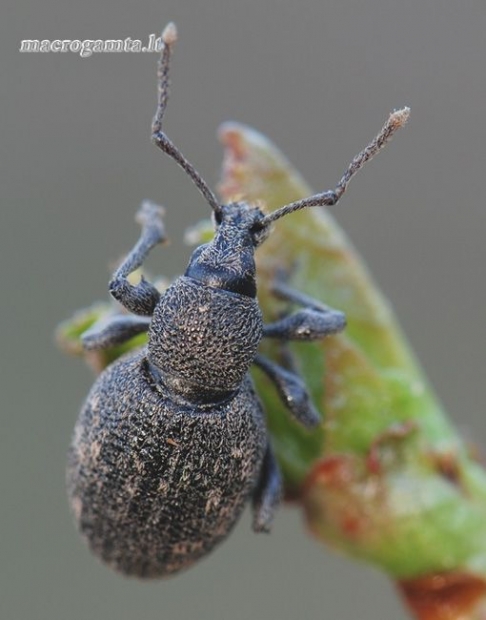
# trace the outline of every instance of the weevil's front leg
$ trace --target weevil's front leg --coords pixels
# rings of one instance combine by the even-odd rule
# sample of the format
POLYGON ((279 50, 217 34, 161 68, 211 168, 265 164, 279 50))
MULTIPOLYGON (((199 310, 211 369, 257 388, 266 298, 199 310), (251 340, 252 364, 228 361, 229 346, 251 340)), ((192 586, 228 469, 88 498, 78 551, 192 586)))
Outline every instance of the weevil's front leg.
POLYGON ((300 305, 302 309, 279 320, 264 326, 263 337, 273 338, 286 341, 290 340, 313 341, 341 331, 346 327, 346 316, 340 311, 333 309, 306 295, 294 290, 279 278, 273 286, 272 291, 277 298, 300 305))
POLYGON ((133 337, 148 330, 151 318, 119 314, 97 322, 92 327, 82 334, 81 339, 83 347, 86 351, 107 349, 124 343, 133 337))
POLYGON ((160 294, 156 287, 147 281, 142 276, 139 283, 135 285, 130 284, 126 277, 141 266, 152 248, 167 239, 162 219, 163 208, 150 201, 144 201, 136 215, 136 219, 142 228, 141 235, 137 243, 114 274, 109 286, 110 294, 129 311, 138 315, 151 316, 156 305, 160 298, 160 294))
POLYGON ((258 485, 254 491, 253 500, 253 528, 255 532, 269 532, 271 527, 272 522, 279 505, 282 493, 282 481, 280 471, 271 447, 268 442, 258 485))

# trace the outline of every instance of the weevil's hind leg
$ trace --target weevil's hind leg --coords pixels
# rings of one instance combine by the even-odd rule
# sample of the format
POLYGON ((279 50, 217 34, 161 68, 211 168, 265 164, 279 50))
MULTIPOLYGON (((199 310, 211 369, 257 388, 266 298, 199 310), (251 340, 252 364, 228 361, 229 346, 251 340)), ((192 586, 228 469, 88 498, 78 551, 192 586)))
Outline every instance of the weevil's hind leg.
POLYGON ((274 384, 282 401, 291 414, 300 424, 309 429, 315 428, 320 422, 320 416, 313 404, 304 382, 297 373, 287 370, 263 356, 259 354, 255 358, 254 362, 267 376, 274 384))
POLYGON ((129 311, 138 315, 151 316, 160 298, 160 294, 156 287, 147 281, 142 276, 139 283, 135 285, 130 284, 126 277, 141 266, 152 248, 167 239, 162 219, 163 208, 150 201, 144 201, 136 215, 136 219, 142 228, 141 235, 138 241, 119 267, 115 272, 109 286, 110 294, 129 311))
POLYGON ((107 349, 124 343, 133 337, 141 333, 145 333, 149 329, 151 318, 119 314, 99 321, 93 325, 90 329, 83 333, 81 339, 83 347, 86 351, 107 349))
POLYGON ((274 517, 280 503, 282 492, 282 481, 280 471, 271 447, 268 442, 258 485, 254 491, 253 500, 253 530, 256 532, 269 532, 274 517))
POLYGON ((273 338, 285 341, 293 340, 308 341, 316 340, 332 334, 338 333, 346 327, 346 319, 343 312, 333 309, 312 298, 289 287, 282 278, 278 278, 271 289, 274 295, 280 299, 300 305, 302 309, 279 320, 264 326, 263 337, 273 338))

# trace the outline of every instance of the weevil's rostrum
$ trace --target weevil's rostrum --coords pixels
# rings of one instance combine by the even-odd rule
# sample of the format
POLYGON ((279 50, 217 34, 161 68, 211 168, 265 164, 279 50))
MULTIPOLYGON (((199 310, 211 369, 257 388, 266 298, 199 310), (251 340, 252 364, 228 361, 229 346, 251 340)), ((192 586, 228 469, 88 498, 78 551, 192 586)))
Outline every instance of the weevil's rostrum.
POLYGON ((248 372, 255 363, 275 385, 288 412, 311 430, 321 420, 309 397, 303 380, 290 368, 285 368, 257 353, 260 340, 267 337, 281 341, 318 339, 341 331, 346 324, 344 315, 289 288, 281 274, 274 280, 275 295, 300 309, 273 323, 264 325, 256 296, 255 249, 265 240, 274 221, 301 208, 336 204, 356 171, 383 147, 408 116, 408 109, 393 113, 377 137, 355 157, 336 188, 283 207, 267 215, 259 208, 240 201, 222 206, 202 178, 161 129, 168 96, 170 55, 177 36, 174 24, 168 24, 162 36, 163 46, 159 69, 159 99, 152 127, 152 141, 186 171, 212 208, 216 226, 215 239, 195 250, 185 273, 162 294, 144 278, 132 285, 127 277, 141 266, 152 248, 166 239, 161 207, 145 200, 136 217, 142 229, 140 238, 115 273, 110 283, 110 293, 127 310, 91 328, 82 336, 85 349, 103 349, 122 343, 139 333, 148 332, 148 346, 114 362, 97 378, 80 413, 69 454, 67 479, 70 500, 79 529, 93 551, 117 571, 140 577, 163 577, 189 567, 228 535, 248 501, 252 502, 254 531, 269 531, 281 494, 281 478, 267 433, 262 408, 248 372))

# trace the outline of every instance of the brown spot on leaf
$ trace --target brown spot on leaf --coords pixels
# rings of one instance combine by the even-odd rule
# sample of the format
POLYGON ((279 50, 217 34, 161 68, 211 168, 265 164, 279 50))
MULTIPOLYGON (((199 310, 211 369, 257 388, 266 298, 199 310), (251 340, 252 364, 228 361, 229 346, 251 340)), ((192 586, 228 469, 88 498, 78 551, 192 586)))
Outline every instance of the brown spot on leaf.
POLYGON ((479 620, 483 615, 473 616, 474 612, 478 607, 484 597, 486 589, 485 581, 476 576, 465 573, 454 572, 431 575, 415 579, 402 581, 397 584, 400 591, 412 611, 419 620, 468 620, 474 617, 479 620))
POLYGON ((416 422, 409 420, 402 423, 398 423, 391 426, 377 436, 372 443, 368 453, 366 461, 369 472, 372 474, 378 475, 382 473, 382 461, 380 448, 386 444, 388 444, 392 441, 404 439, 414 432, 418 429, 416 422))
POLYGON ((452 484, 457 486, 461 486, 461 474, 458 459, 457 461, 457 456, 453 451, 440 453, 438 452, 432 452, 430 456, 431 456, 433 463, 439 474, 452 484))
POLYGON ((362 459, 350 454, 339 454, 330 456, 317 462, 305 482, 301 502, 304 507, 307 523, 311 531, 321 538, 332 540, 340 539, 348 544, 352 541, 352 545, 368 544, 378 531, 386 525, 389 517, 387 504, 386 487, 379 478, 370 475, 362 459))
POLYGON ((303 490, 303 495, 316 484, 321 484, 327 487, 332 486, 342 487, 349 483, 354 477, 354 468, 350 458, 343 455, 335 455, 319 461, 311 471, 304 483, 303 490))

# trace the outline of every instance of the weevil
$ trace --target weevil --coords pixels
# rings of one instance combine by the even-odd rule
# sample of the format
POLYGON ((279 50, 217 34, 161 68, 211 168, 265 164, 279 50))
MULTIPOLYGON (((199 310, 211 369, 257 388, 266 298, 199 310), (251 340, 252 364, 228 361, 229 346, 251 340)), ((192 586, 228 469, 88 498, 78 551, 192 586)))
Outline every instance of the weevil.
POLYGON ((160 206, 145 200, 137 215, 142 235, 114 274, 109 286, 110 293, 126 310, 88 329, 82 340, 86 350, 103 349, 122 343, 139 333, 148 332, 148 345, 115 361, 98 377, 80 412, 69 453, 67 475, 69 498, 80 531, 95 554, 120 573, 144 578, 165 577, 185 569, 208 553, 229 534, 249 500, 252 504, 254 531, 268 532, 281 498, 281 476, 268 436, 261 405, 248 372, 253 363, 273 382, 288 413, 310 430, 321 422, 303 381, 294 369, 282 366, 258 353, 261 338, 274 338, 284 344, 293 340, 312 341, 341 331, 345 326, 345 315, 289 288, 283 277, 277 277, 272 290, 277 297, 301 308, 265 325, 256 297, 255 249, 269 236, 273 222, 302 208, 337 204, 353 175, 383 147, 408 116, 408 108, 393 113, 376 138, 354 158, 336 188, 287 205, 266 215, 260 207, 244 202, 220 204, 206 182, 161 129, 168 98, 170 57, 177 37, 175 26, 169 23, 162 35, 162 48, 158 71, 158 104, 152 127, 152 142, 185 170, 211 207, 215 225, 215 238, 194 251, 185 272, 162 293, 143 277, 135 285, 128 276, 141 267, 152 247, 167 240, 160 206))

